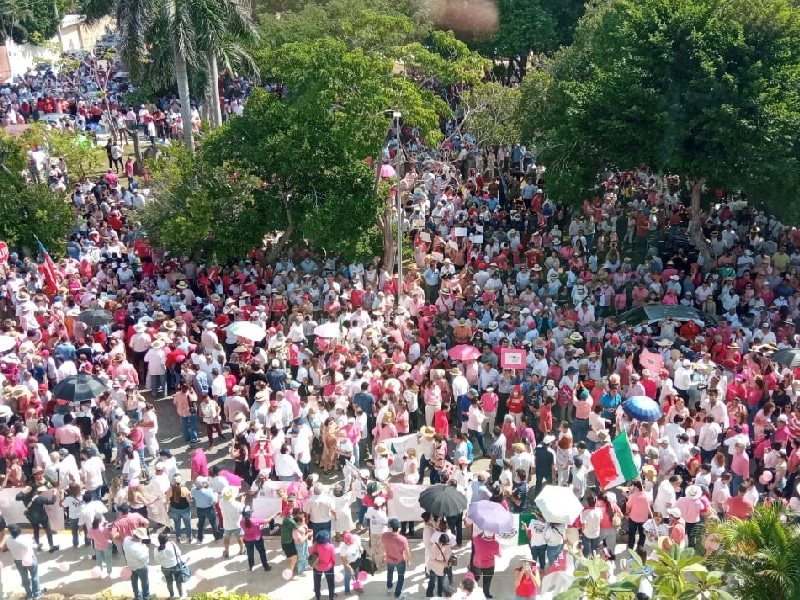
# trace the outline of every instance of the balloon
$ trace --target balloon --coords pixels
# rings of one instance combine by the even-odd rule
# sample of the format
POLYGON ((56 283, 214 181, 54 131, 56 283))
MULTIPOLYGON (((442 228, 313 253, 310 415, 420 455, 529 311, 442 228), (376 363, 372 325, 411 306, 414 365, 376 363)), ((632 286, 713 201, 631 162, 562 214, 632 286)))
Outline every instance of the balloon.
POLYGON ((352 588, 355 590, 361 590, 363 586, 361 582, 357 580, 352 583, 352 588))
POLYGON ((195 577, 196 577, 198 581, 203 581, 207 578, 203 570, 198 570, 196 571, 195 572, 195 577))
POLYGON ((120 577, 124 580, 130 580, 132 575, 132 569, 129 567, 125 567, 121 570, 120 577))
POLYGON ((773 475, 771 471, 765 471, 760 475, 759 480, 759 482, 763 485, 768 485, 773 479, 773 475))
POLYGON ((282 578, 287 581, 292 579, 293 575, 293 571, 290 569, 284 569, 282 572, 282 578))
POLYGON ((69 572, 70 568, 69 564, 65 563, 66 562, 61 562, 56 565, 58 570, 63 573, 69 572))
POLYGON ((336 572, 334 575, 334 581, 337 583, 342 583, 344 580, 344 573, 340 572, 336 572))
POLYGON ((22 565, 26 567, 31 567, 33 563, 31 559, 23 559, 21 562, 22 565))
POLYGON ((368 577, 368 573, 365 571, 359 571, 358 575, 357 576, 357 580, 362 583, 366 581, 368 577))
POLYGON ((90 571, 90 575, 92 579, 96 579, 101 578, 102 574, 100 567, 95 567, 90 571))

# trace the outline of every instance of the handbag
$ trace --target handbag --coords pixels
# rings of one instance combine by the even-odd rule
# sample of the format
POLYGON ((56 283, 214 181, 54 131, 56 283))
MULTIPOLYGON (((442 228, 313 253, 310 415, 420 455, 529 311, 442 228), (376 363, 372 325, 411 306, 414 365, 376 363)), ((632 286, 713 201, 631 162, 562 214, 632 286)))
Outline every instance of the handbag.
POLYGON ((319 558, 318 554, 314 553, 310 554, 308 558, 308 562, 309 566, 313 569, 317 569, 319 562, 319 558))
MULTIPOLYGON (((179 558, 177 558, 177 564, 174 570, 177 574, 179 578, 180 582, 184 583, 188 582, 191 576, 191 572, 188 566, 179 558)), ((178 557, 178 553, 174 543, 173 542, 173 547, 176 557, 178 557)))
POLYGON ((363 549, 360 561, 360 570, 365 572, 370 575, 374 575, 377 569, 375 562, 371 556, 363 549))

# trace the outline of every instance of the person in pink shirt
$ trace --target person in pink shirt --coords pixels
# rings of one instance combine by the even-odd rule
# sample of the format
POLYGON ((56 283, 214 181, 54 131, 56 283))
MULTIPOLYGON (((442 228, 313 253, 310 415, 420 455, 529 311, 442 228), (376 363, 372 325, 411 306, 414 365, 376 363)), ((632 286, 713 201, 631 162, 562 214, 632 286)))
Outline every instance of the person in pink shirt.
POLYGON ((319 558, 317 564, 313 569, 313 576, 315 599, 321 600, 321 585, 323 574, 325 577, 328 589, 329 600, 334 600, 334 590, 335 586, 334 577, 334 567, 336 563, 336 547, 331 543, 330 534, 327 530, 317 531, 317 533, 314 538, 314 542, 309 551, 309 555, 315 555, 319 558))
POLYGON ((629 550, 634 548, 634 541, 638 532, 637 548, 643 549, 646 538, 644 529, 644 525, 650 517, 653 500, 652 494, 645 492, 641 481, 637 480, 632 483, 633 490, 628 498, 625 506, 626 514, 629 520, 628 546, 629 550))
POLYGON ((745 444, 740 442, 735 444, 734 451, 731 462, 730 469, 732 476, 732 483, 733 489, 737 489, 739 485, 743 482, 745 478, 749 477, 749 472, 750 462, 749 457, 745 451, 745 444))
POLYGON ((499 402, 499 398, 495 391, 493 386, 488 386, 480 398, 484 414, 486 418, 483 424, 483 432, 485 437, 492 430, 495 424, 497 409, 499 402))
POLYGON ((706 506, 702 499, 703 494, 701 488, 696 485, 689 485, 685 491, 685 495, 676 501, 676 505, 680 510, 686 525, 686 533, 690 546, 695 541, 692 536, 697 526, 700 522, 702 514, 706 506))
POLYGON ((198 476, 208 477, 209 472, 207 458, 203 449, 199 447, 192 448, 191 468, 191 480, 194 481, 198 476))
POLYGON ((253 519, 250 507, 245 507, 242 511, 242 517, 240 524, 243 534, 243 538, 247 552, 249 570, 252 571, 255 563, 255 552, 258 552, 264 571, 270 571, 272 567, 268 563, 261 529, 266 523, 266 519, 253 519))

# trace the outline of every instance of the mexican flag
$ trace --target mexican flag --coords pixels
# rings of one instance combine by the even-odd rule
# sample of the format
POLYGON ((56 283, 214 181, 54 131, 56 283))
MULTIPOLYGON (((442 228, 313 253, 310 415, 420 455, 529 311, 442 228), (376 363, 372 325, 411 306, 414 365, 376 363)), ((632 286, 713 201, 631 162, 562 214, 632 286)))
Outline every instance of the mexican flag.
POLYGON ((605 490, 622 484, 635 478, 639 475, 626 434, 623 432, 613 439, 612 443, 604 446, 594 452, 591 457, 591 462, 594 468, 595 475, 601 488, 605 490))

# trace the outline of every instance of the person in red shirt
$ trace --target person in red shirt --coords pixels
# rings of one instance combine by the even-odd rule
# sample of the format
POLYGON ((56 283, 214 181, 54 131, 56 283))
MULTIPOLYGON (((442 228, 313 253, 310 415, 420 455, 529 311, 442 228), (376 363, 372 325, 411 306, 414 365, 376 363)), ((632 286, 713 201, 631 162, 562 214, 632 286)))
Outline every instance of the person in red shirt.
POLYGON ((725 511, 728 518, 738 518, 744 520, 750 517, 753 513, 753 505, 751 501, 745 497, 747 490, 746 486, 744 484, 740 484, 737 489, 737 495, 728 499, 725 506, 725 511))
POLYGON ((519 599, 530 599, 535 600, 541 581, 537 566, 530 559, 522 558, 522 566, 515 568, 515 596, 519 599))

